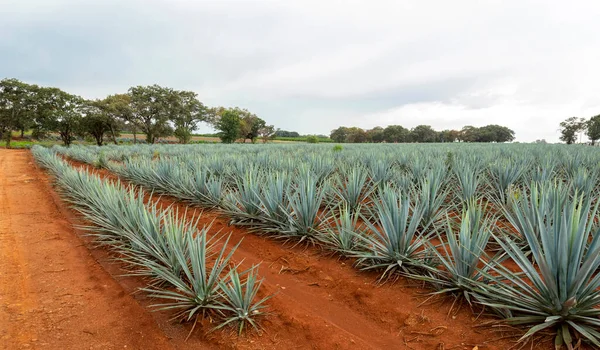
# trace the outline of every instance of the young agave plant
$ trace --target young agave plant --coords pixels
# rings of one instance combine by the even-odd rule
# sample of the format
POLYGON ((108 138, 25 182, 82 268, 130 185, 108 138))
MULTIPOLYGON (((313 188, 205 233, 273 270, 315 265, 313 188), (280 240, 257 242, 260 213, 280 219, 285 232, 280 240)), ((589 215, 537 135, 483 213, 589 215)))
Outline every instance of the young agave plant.
POLYGON ((571 191, 586 195, 595 196, 598 190, 599 173, 597 169, 589 170, 584 167, 580 167, 570 176, 569 181, 571 185, 571 191))
POLYGON ((417 185, 411 187, 412 191, 412 198, 418 199, 417 200, 418 205, 422 207, 423 212, 423 216, 421 224, 421 230, 426 230, 441 219, 444 213, 444 205, 449 193, 449 189, 446 185, 446 173, 444 168, 438 166, 433 168, 417 185))
POLYGON ((251 326, 255 329, 259 328, 256 318, 266 315, 264 310, 266 307, 265 302, 273 296, 271 295, 256 301, 257 294, 262 284, 262 280, 258 278, 256 265, 250 269, 239 274, 236 269, 232 269, 224 280, 219 283, 224 302, 220 309, 224 320, 214 329, 219 329, 229 325, 237 324, 238 330, 238 335, 242 333, 245 327, 251 326))
POLYGON ((357 236, 363 234, 364 227, 359 223, 360 217, 360 207, 356 208, 359 210, 352 211, 348 208, 347 204, 343 203, 339 205, 339 207, 331 210, 331 214, 327 216, 332 220, 323 233, 318 236, 318 238, 326 247, 343 255, 348 255, 357 250, 358 240, 357 236))
POLYGON ((356 235, 358 243, 356 250, 349 255, 357 259, 356 264, 364 269, 383 269, 382 279, 397 271, 413 274, 419 274, 422 270, 423 265, 427 262, 425 251, 427 240, 431 237, 431 233, 422 234, 417 231, 423 216, 423 208, 417 204, 414 208, 408 195, 403 196, 393 189, 388 187, 383 190, 375 201, 375 213, 373 218, 363 218, 368 229, 372 234, 356 235))
POLYGON ((501 160, 493 163, 489 166, 489 174, 490 172, 489 180, 494 191, 492 195, 498 201, 501 203, 506 203, 510 195, 509 190, 513 184, 517 183, 523 174, 529 167, 527 162, 518 163, 511 160, 501 160))
POLYGON ((493 219, 489 217, 484 217, 484 209, 472 199, 463 209, 460 224, 457 229, 447 216, 445 234, 435 232, 441 243, 438 247, 428 242, 430 254, 437 258, 439 266, 429 268, 431 276, 415 276, 416 278, 429 282, 437 291, 433 294, 452 294, 458 297, 463 297, 471 304, 473 285, 473 281, 482 281, 484 277, 478 266, 482 261, 497 261, 499 257, 490 257, 484 252, 492 234, 493 219))
POLYGON ((342 173, 346 174, 342 177, 338 176, 334 178, 334 185, 332 188, 336 202, 342 200, 350 211, 354 212, 363 204, 369 200, 371 194, 376 188, 376 186, 368 180, 368 171, 361 167, 352 167, 347 171, 342 173))
POLYGON ((278 232, 287 229, 289 225, 288 220, 289 206, 290 176, 286 173, 275 173, 270 176, 265 176, 265 181, 263 189, 260 195, 261 208, 264 215, 263 220, 263 224, 258 227, 261 229, 270 232, 278 232))
POLYGON ((214 314, 223 308, 223 299, 220 293, 220 281, 231 261, 231 258, 239 243, 227 252, 229 237, 224 241, 221 250, 211 249, 214 245, 203 230, 195 235, 185 235, 186 244, 181 246, 185 249, 175 251, 177 261, 182 269, 181 274, 176 274, 170 269, 158 264, 153 264, 149 266, 154 276, 174 287, 168 289, 153 287, 143 288, 150 296, 164 301, 153 305, 160 310, 172 310, 176 312, 174 317, 189 320, 196 317, 214 314))
POLYGON ((232 223, 239 225, 254 225, 260 222, 262 213, 261 206, 261 200, 260 196, 262 185, 262 177, 258 170, 248 170, 241 179, 236 179, 237 189, 232 191, 228 194, 223 202, 223 208, 226 214, 232 217, 232 223))
POLYGON ((528 193, 523 191, 520 201, 513 206, 512 210, 505 213, 511 223, 526 240, 531 252, 529 257, 521 246, 509 238, 496 238, 506 253, 519 267, 522 273, 516 275, 500 264, 488 264, 492 273, 485 273, 490 284, 477 283, 475 291, 478 301, 494 310, 510 324, 524 326, 530 328, 520 340, 524 340, 545 329, 554 329, 556 333, 555 344, 572 346, 575 337, 581 338, 600 348, 600 276, 596 273, 600 265, 600 229, 592 222, 598 211, 598 204, 592 206, 590 198, 577 194, 572 198, 560 183, 552 187, 542 189, 550 192, 538 194, 540 187, 532 186, 531 196, 548 197, 554 205, 547 205, 542 202, 528 200, 528 193))
POLYGON ((286 239, 296 239, 300 242, 305 242, 314 244, 318 242, 317 238, 320 233, 321 218, 319 211, 323 203, 327 187, 325 182, 319 186, 317 184, 317 178, 309 172, 305 172, 299 176, 298 182, 294 191, 289 198, 289 202, 291 211, 288 215, 289 224, 288 229, 280 231, 280 237, 286 239))
POLYGON ((478 197, 478 189, 482 178, 480 169, 473 166, 463 160, 461 161, 457 159, 453 170, 457 179, 459 188, 456 191, 456 196, 463 204, 478 197))

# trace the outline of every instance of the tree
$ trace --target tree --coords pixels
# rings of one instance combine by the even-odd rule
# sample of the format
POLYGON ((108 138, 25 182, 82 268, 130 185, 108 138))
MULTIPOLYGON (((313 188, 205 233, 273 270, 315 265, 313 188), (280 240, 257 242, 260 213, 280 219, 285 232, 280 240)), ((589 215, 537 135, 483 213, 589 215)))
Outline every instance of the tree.
POLYGON ((275 136, 278 137, 300 137, 300 135, 298 132, 292 131, 278 130, 275 132, 275 136))
POLYGON ((454 130, 450 130, 446 129, 438 133, 438 140, 441 142, 454 142, 459 139, 460 135, 460 131, 454 130))
POLYGON ((220 116, 216 123, 215 128, 220 131, 219 133, 219 137, 223 143, 233 143, 239 137, 241 129, 241 119, 238 113, 235 109, 224 109, 220 112, 220 116))
POLYGON ((348 128, 348 130, 345 143, 346 142, 353 143, 363 143, 367 141, 367 133, 363 129, 356 127, 350 127, 352 128, 348 128))
POLYGON ((458 140, 465 142, 477 142, 477 141, 479 137, 479 129, 473 126, 465 126, 461 129, 460 134, 460 139, 458 140))
POLYGON ((80 133, 83 135, 89 135, 94 138, 98 146, 103 146, 105 135, 109 134, 116 145, 116 134, 119 128, 119 121, 114 115, 109 112, 104 100, 96 100, 94 101, 84 101, 82 107, 83 117, 80 126, 80 133))
POLYGON ((347 137, 349 133, 349 128, 342 126, 338 128, 331 131, 330 138, 335 142, 342 143, 346 142, 347 137))
POLYGON ((366 131, 367 137, 367 142, 378 143, 380 143, 384 141, 384 129, 378 126, 366 131))
POLYGON ((267 143, 270 140, 274 139, 277 135, 277 131, 276 131, 274 126, 272 125, 267 125, 265 126, 259 130, 259 134, 263 142, 263 143, 267 143))
POLYGON ((146 141, 149 143, 155 143, 158 138, 171 135, 173 131, 168 122, 175 114, 177 109, 175 99, 173 96, 174 92, 172 89, 155 85, 149 86, 137 86, 129 89, 134 122, 146 135, 146 141))
POLYGON ((4 79, 0 81, 0 135, 5 138, 7 148, 10 148, 11 134, 13 130, 18 129, 23 130, 29 123, 24 120, 30 120, 32 115, 35 95, 35 90, 34 86, 29 85, 16 79, 4 79))
POLYGON ((250 139, 252 143, 255 143, 258 136, 259 136, 260 130, 266 126, 266 122, 262 119, 251 113, 249 111, 236 108, 236 111, 241 118, 240 133, 240 137, 244 139, 244 143, 246 139, 250 139))
POLYGON ((496 142, 500 143, 505 142, 509 142, 514 140, 514 131, 506 127, 498 125, 488 125, 477 129, 477 142, 496 142))
POLYGON ((586 135, 588 136, 593 146, 594 144, 595 146, 595 142, 600 139, 600 115, 596 115, 596 116, 590 118, 590 119, 587 123, 586 135))
POLYGON ((137 141, 136 132, 137 130, 131 105, 131 96, 127 94, 113 94, 115 95, 110 95, 96 103, 98 107, 110 122, 107 125, 109 128, 108 132, 114 144, 118 144, 116 138, 119 134, 119 130, 126 124, 132 129, 135 144, 137 141))
POLYGON ((420 125, 413 128, 410 132, 410 138, 412 142, 418 142, 422 143, 435 142, 437 138, 437 131, 433 130, 431 126, 427 125, 420 125))
POLYGON ((45 125, 45 129, 59 133, 64 145, 68 147, 75 139, 76 134, 81 133, 82 128, 82 113, 84 105, 84 101, 81 97, 67 93, 57 88, 49 88, 46 92, 47 103, 48 103, 47 109, 49 112, 44 121, 45 125))
POLYGON ((399 125, 388 125, 383 131, 383 137, 386 143, 398 143, 407 142, 409 137, 409 130, 399 125))
POLYGON ((198 122, 204 121, 208 121, 207 109, 197 98, 197 94, 191 91, 173 91, 170 96, 171 102, 171 115, 170 120, 174 123, 175 127, 174 133, 181 144, 189 143, 193 131, 197 129, 198 122))
POLYGON ((586 124, 584 118, 571 117, 560 123, 561 131, 560 129, 561 134, 560 139, 568 144, 572 144, 576 142, 577 138, 577 133, 583 131, 586 124))

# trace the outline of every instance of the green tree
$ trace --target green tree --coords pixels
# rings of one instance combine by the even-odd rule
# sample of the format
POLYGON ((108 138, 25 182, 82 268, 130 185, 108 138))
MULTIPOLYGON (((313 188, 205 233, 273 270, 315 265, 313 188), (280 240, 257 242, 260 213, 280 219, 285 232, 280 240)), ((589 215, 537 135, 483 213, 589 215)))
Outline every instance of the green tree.
POLYGON ((219 137, 223 143, 232 143, 236 141, 239 137, 241 130, 241 118, 236 110, 232 109, 223 109, 220 113, 218 120, 215 125, 215 127, 219 132, 219 137))
POLYGON ((349 133, 349 128, 342 126, 338 128, 331 131, 330 138, 334 141, 340 143, 348 142, 347 141, 347 137, 349 133))
POLYGON ((506 127, 498 125, 488 125, 478 129, 477 136, 477 142, 496 142, 500 143, 505 142, 509 142, 514 140, 514 131, 506 127))
POLYGON ((171 135, 173 131, 168 121, 174 116, 177 110, 175 99, 173 96, 174 92, 172 89, 155 85, 149 86, 138 86, 129 88, 134 123, 146 134, 146 141, 149 143, 155 143, 158 138, 171 135))
POLYGON ((196 129, 199 122, 208 120, 208 110, 197 98, 197 94, 191 91, 173 91, 170 97, 172 107, 170 120, 174 123, 175 127, 174 135, 178 138, 179 142, 183 144, 189 143, 193 132, 196 129))
POLYGON ((118 144, 116 138, 119 134, 119 130, 126 125, 132 130, 135 144, 137 141, 137 124, 136 126, 131 103, 131 97, 127 94, 113 94, 115 95, 110 95, 96 103, 98 107, 107 118, 108 122, 107 126, 109 128, 108 132, 114 144, 118 144))
POLYGON ((386 143, 399 143, 408 142, 410 132, 409 130, 399 125, 388 125, 383 131, 383 137, 386 143))
POLYGON ((363 143, 367 141, 367 133, 363 129, 356 127, 350 127, 352 128, 348 128, 348 132, 346 138, 346 142, 353 143, 363 143))
POLYGON ((83 135, 89 135, 94 138, 98 146, 102 146, 106 135, 109 135, 116 145, 116 133, 118 133, 119 125, 119 121, 107 108, 104 100, 96 100, 94 101, 84 101, 82 106, 83 116, 80 126, 80 133, 83 135))
POLYGON ((561 134, 560 139, 568 144, 572 144, 576 142, 577 138, 577 134, 585 129, 586 123, 584 119, 575 117, 571 117, 560 123, 560 130, 561 134))
POLYGON ((270 140, 272 140, 277 137, 276 132, 277 134, 277 131, 273 125, 265 125, 264 127, 259 130, 259 134, 263 142, 263 143, 267 143, 270 140))
POLYGON ((588 136, 593 146, 594 144, 595 146, 595 142, 600 139, 600 115, 596 115, 596 116, 590 118, 590 119, 587 123, 586 135, 588 136))
POLYGON ((82 114, 84 107, 84 101, 81 97, 67 93, 57 88, 49 88, 47 92, 49 114, 44 121, 46 124, 45 129, 59 133, 64 145, 68 147, 76 139, 75 135, 81 133, 82 129, 82 114))
POLYGON ((446 129, 438 133, 438 140, 441 142, 454 142, 459 139, 460 135, 460 131, 454 130, 450 130, 446 129))
POLYGON ((280 130, 275 131, 276 137, 300 137, 300 135, 298 132, 292 131, 280 130))
POLYGON ((412 142, 426 143, 435 142, 437 139, 437 131, 433 130, 431 126, 427 125, 418 125, 410 131, 410 138, 412 142))
POLYGON ((367 141, 368 142, 376 143, 380 143, 384 141, 384 128, 378 126, 366 131, 367 141))
POLYGON ((13 130, 19 129, 23 130, 32 123, 33 109, 35 94, 35 87, 15 79, 4 79, 0 81, 0 134, 6 141, 7 148, 10 148, 11 136, 13 130))
POLYGON ((252 143, 255 143, 257 138, 260 134, 260 130, 266 126, 266 122, 262 119, 253 114, 246 110, 238 109, 236 107, 236 111, 241 118, 240 132, 239 136, 245 140, 250 139, 252 143))

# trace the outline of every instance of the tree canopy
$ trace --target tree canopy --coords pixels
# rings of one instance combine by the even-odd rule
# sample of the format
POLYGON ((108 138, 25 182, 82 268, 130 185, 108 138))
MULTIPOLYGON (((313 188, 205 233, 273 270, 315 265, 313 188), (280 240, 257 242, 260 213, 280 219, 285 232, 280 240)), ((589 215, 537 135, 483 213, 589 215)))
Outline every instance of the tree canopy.
POLYGON ((428 125, 418 125, 410 130, 400 125, 390 125, 384 128, 379 126, 369 130, 365 130, 355 127, 348 127, 342 126, 331 131, 330 137, 334 142, 357 143, 367 142, 374 143, 381 143, 379 142, 393 143, 416 142, 420 143, 443 142, 453 142, 457 141, 468 142, 509 142, 514 140, 514 131, 506 127, 498 125, 489 125, 482 127, 466 126, 460 130, 449 130, 437 131, 428 125))

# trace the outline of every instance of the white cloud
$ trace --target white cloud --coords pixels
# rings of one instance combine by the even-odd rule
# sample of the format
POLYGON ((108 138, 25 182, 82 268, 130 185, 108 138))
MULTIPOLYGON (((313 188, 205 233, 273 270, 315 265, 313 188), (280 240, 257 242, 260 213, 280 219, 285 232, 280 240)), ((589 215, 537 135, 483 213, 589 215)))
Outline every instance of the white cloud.
POLYGON ((0 12, 6 14, 0 24, 0 75, 61 87, 75 93, 91 97, 124 90, 133 85, 159 83, 177 88, 196 90, 206 104, 247 107, 278 127, 306 133, 326 133, 340 125, 367 127, 397 123, 409 127, 427 123, 438 129, 496 123, 515 129, 518 140, 529 141, 541 138, 558 141, 556 130, 560 121, 572 115, 587 117, 600 113, 600 98, 597 87, 600 76, 600 37, 597 33, 597 20, 600 16, 600 3, 594 0, 565 2, 556 0, 425 1, 411 2, 388 0, 239 0, 235 1, 149 0, 109 0, 102 2, 67 0, 0 1, 0 12))

